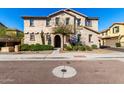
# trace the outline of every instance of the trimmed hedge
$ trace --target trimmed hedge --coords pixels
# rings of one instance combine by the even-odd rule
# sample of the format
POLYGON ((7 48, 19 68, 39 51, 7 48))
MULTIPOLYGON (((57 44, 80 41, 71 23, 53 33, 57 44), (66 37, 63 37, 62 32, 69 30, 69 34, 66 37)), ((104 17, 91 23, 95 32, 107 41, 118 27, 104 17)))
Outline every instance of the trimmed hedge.
POLYGON ((53 46, 47 45, 34 44, 30 45, 26 44, 24 44, 20 46, 20 50, 23 51, 38 51, 49 50, 53 50, 54 49, 53 46))
POLYGON ((24 45, 20 45, 20 50, 23 51, 29 51, 30 50, 30 46, 27 44, 22 44, 24 45))

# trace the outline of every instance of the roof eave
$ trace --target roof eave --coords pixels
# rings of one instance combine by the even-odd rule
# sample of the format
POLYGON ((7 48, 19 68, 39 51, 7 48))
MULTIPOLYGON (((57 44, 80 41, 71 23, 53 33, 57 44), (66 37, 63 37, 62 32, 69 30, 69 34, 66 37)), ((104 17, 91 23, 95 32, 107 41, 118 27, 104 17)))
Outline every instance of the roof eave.
POLYGON ((97 17, 87 17, 87 19, 92 20, 99 20, 99 18, 97 17))
POLYGON ((23 16, 20 18, 25 19, 47 19, 49 17, 45 16, 23 16))
POLYGON ((95 33, 100 34, 100 33, 94 30, 84 26, 84 28, 91 31, 95 33))

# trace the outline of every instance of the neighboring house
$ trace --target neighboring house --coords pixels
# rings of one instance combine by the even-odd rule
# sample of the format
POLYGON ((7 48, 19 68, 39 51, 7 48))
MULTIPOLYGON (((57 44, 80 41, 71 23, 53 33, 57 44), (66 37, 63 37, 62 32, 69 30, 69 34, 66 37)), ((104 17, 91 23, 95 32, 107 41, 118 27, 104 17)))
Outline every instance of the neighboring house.
POLYGON ((7 28, 4 24, 0 23, 0 29, 7 28))
POLYGON ((23 39, 23 32, 19 30, 15 29, 12 29, 7 27, 1 23, 0 24, 0 47, 12 46, 19 45, 21 42, 22 37, 23 39))
POLYGON ((51 45, 55 47, 59 47, 63 48, 63 38, 61 34, 56 34, 53 32, 53 28, 56 27, 61 24, 70 25, 71 25, 73 29, 72 30, 72 34, 69 35, 64 37, 64 44, 68 44, 70 36, 75 35, 81 34, 81 41, 82 43, 90 46, 90 45, 94 44, 98 46, 99 46, 99 40, 98 23, 98 18, 96 17, 89 17, 74 10, 70 9, 64 9, 51 14, 47 16, 25 16, 21 17, 24 19, 24 43, 27 44, 37 44, 37 43, 41 44, 45 43, 47 45, 49 42, 50 40, 51 45), (41 37, 41 32, 44 35, 42 36, 41 37), (43 41, 43 36, 45 41, 44 43, 43 41), (59 42, 61 43, 58 43, 59 42))
POLYGON ((8 36, 20 38, 23 38, 23 32, 17 29, 7 28, 6 31, 6 35, 8 36))
POLYGON ((115 47, 116 45, 116 43, 120 43, 122 47, 123 45, 124 47, 124 23, 115 23, 111 26, 106 30, 105 30, 100 33, 101 37, 101 45, 106 46, 115 47))

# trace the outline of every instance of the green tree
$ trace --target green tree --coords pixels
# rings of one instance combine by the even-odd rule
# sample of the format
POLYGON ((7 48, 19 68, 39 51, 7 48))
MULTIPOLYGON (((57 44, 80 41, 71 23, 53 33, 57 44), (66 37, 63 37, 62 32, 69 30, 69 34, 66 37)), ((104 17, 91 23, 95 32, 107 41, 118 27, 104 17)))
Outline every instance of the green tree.
POLYGON ((61 24, 53 28, 53 30, 55 34, 61 34, 63 38, 63 46, 64 44, 64 36, 67 36, 72 33, 72 25, 69 25, 61 24))
POLYGON ((6 28, 0 28, 0 37, 2 37, 6 36, 6 28))
POLYGON ((17 32, 16 38, 17 37, 19 39, 23 39, 24 35, 24 33, 22 32, 17 32))

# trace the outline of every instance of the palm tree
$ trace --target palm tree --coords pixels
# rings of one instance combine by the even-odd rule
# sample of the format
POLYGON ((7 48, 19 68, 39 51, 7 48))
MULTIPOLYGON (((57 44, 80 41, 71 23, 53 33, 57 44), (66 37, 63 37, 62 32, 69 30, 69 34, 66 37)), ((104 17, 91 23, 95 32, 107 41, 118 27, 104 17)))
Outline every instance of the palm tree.
POLYGON ((67 35, 72 34, 72 25, 69 25, 61 24, 53 28, 54 33, 57 34, 61 34, 63 38, 63 46, 64 44, 64 36, 69 36, 67 35))

